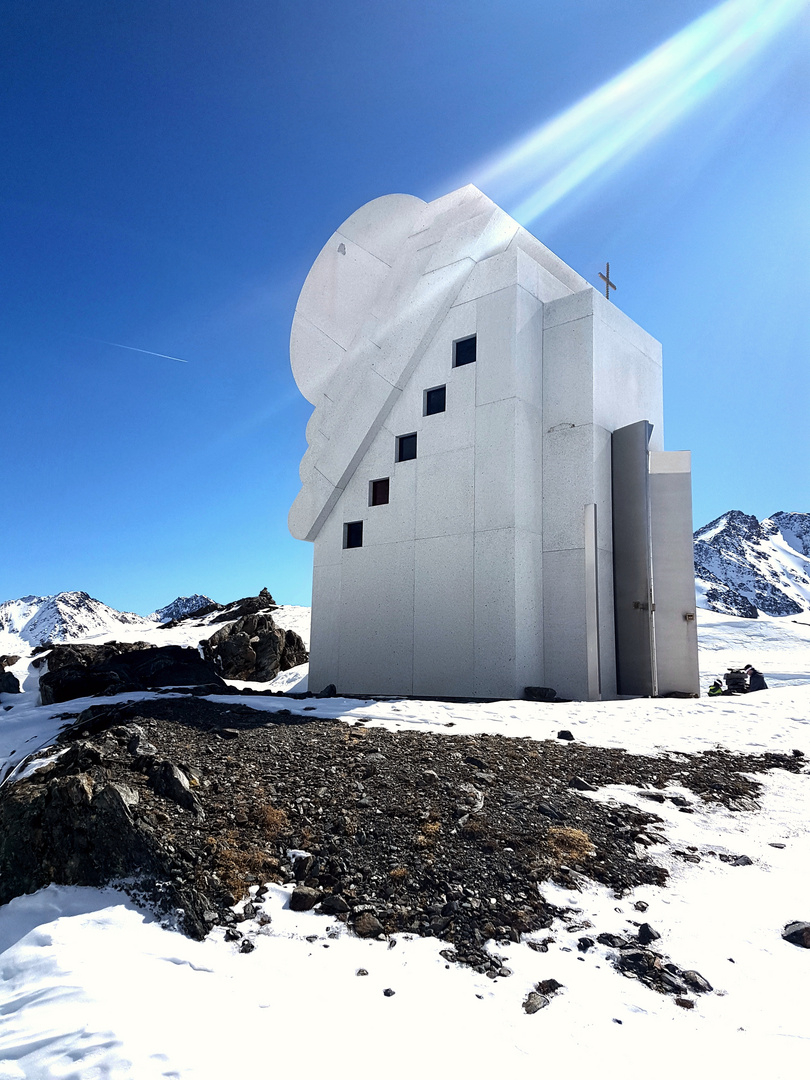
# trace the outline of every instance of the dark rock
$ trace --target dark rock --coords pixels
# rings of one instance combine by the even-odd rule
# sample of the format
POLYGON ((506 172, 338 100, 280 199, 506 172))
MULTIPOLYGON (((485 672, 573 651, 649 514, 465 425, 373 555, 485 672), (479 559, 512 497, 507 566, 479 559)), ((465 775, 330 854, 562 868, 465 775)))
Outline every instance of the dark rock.
POLYGON ((48 671, 40 677, 40 691, 43 704, 54 704, 84 696, 103 695, 174 686, 214 685, 222 689, 225 685, 210 663, 202 659, 196 649, 177 646, 150 647, 144 643, 113 643, 102 645, 59 645, 54 647, 48 658, 48 671))
POLYGON ((369 973, 367 969, 363 968, 356 969, 356 976, 368 976, 369 973))
POLYGON ((575 776, 569 780, 568 787, 580 791, 593 792, 598 790, 598 788, 581 777, 575 776))
POLYGON ((535 986, 535 991, 545 996, 549 997, 556 993, 559 990, 563 988, 563 984, 552 978, 539 981, 535 986))
POLYGON ((234 942, 239 940, 243 937, 242 932, 233 927, 228 927, 225 932, 224 936, 226 941, 230 942, 234 942))
POLYGON ((557 734, 557 738, 561 740, 570 741, 574 741, 575 737, 568 729, 562 729, 557 734))
POLYGON ((232 624, 223 627, 202 643, 203 653, 207 660, 211 661, 225 678, 264 682, 271 681, 280 672, 305 662, 309 657, 299 636, 291 631, 277 628, 270 612, 257 610, 246 612, 232 624))
POLYGON ((732 866, 746 866, 753 865, 753 861, 749 857, 745 855, 741 855, 734 858, 731 863, 732 866))
POLYGON ((680 997, 675 997, 675 1004, 680 1007, 688 1010, 695 1008, 695 1003, 691 999, 680 997))
POLYGON ((537 803, 537 810, 544 816, 557 821, 563 821, 565 816, 545 801, 541 801, 537 803))
POLYGON ((524 696, 528 701, 543 702, 553 702, 556 698, 556 690, 546 687, 528 686, 524 690, 524 696))
MULTIPOLYGON (((214 603, 210 605, 209 611, 220 611, 218 617, 212 621, 216 623, 234 620, 253 614, 272 611, 278 606, 265 586, 256 596, 242 598, 225 606, 214 603)), ((203 609, 196 613, 198 617, 208 612, 203 609)))
POLYGON ((20 657, 10 656, 2 656, 0 659, 0 693, 16 694, 21 692, 20 682, 12 672, 5 670, 6 666, 10 666, 17 661, 20 657))
POLYGON ((639 927, 637 935, 639 941, 642 945, 646 945, 656 940, 660 939, 661 935, 648 923, 644 922, 639 927))
POLYGON ((183 808, 191 811, 199 816, 203 815, 202 807, 198 798, 190 789, 190 784, 185 774, 177 766, 166 760, 157 763, 150 768, 148 774, 150 787, 158 794, 176 803, 183 808))
POLYGON ((244 938, 241 942, 239 946, 239 952, 243 954, 247 954, 252 952, 255 948, 255 944, 250 939, 244 938))
POLYGON ((618 935, 607 933, 601 933, 596 937, 597 942, 611 948, 621 948, 627 941, 618 935))
MULTIPOLYGON (((117 782, 98 783, 86 772, 70 773, 69 751, 48 768, 4 788, 0 800, 0 905, 23 893, 32 893, 52 883, 67 885, 100 886, 115 880, 128 880, 136 883, 171 882, 173 857, 149 826, 135 816, 139 798, 130 786, 117 782)), ((167 885, 155 897, 158 908, 183 908, 181 924, 190 937, 203 938, 210 928, 202 913, 210 906, 207 898, 194 887, 167 885)))
POLYGON ((395 995, 395 991, 394 990, 390 988, 386 988, 383 992, 384 996, 389 997, 391 997, 395 995))
POLYGON ((296 881, 303 881, 310 876, 316 861, 313 856, 300 856, 293 861, 293 871, 296 881))
POLYGON ((810 922, 795 921, 790 923, 785 926, 782 932, 782 938, 787 941, 802 948, 810 948, 810 922))
POLYGON ((577 945, 578 952, 587 952, 594 944, 594 940, 586 936, 578 938, 577 945))
POLYGON ((657 973, 657 979, 654 980, 667 992, 681 995, 687 992, 687 986, 685 982, 676 975, 666 970, 662 970, 657 973))
POLYGON ((533 991, 529 993, 522 1003, 522 1007, 527 1014, 531 1015, 536 1013, 549 1005, 549 998, 546 996, 533 991))
POLYGON ((320 905, 321 912, 328 915, 334 915, 345 914, 350 910, 348 905, 343 897, 337 894, 329 893, 322 898, 320 905))
POLYGON ((289 904, 289 908, 294 911, 308 911, 314 908, 321 900, 323 894, 319 889, 313 888, 303 885, 297 885, 294 889, 290 897, 289 904))
POLYGON ((337 696, 337 689, 335 684, 331 683, 315 694, 315 698, 329 698, 337 696))
POLYGON ((376 937, 384 933, 384 928, 377 918, 369 911, 364 911, 354 920, 353 927, 355 933, 360 937, 366 938, 371 937, 376 937))
POLYGON ((696 970, 687 970, 680 973, 683 980, 689 987, 698 992, 711 992, 713 988, 711 984, 701 975, 696 970))

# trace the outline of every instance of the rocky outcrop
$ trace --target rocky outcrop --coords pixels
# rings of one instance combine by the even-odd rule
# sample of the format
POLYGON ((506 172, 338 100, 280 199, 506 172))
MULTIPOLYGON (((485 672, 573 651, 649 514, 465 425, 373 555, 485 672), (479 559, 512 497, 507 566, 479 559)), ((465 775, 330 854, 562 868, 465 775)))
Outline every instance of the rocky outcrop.
POLYGON ((160 912, 172 913, 189 936, 202 940, 217 919, 215 910, 234 900, 213 875, 199 882, 184 881, 186 858, 172 845, 170 831, 158 828, 160 821, 193 809, 179 810, 177 797, 152 781, 156 768, 143 758, 131 760, 133 776, 147 771, 152 789, 164 795, 157 806, 143 797, 149 792, 133 778, 109 775, 110 749, 127 746, 139 730, 136 724, 119 725, 104 739, 75 741, 61 756, 26 779, 3 787, 0 799, 0 904, 51 884, 96 886, 128 880, 128 890, 149 900, 160 912))
MULTIPOLYGON (((207 640, 201 643, 204 656, 213 662, 224 678, 263 682, 272 680, 280 672, 306 662, 308 655, 302 640, 295 632, 276 627, 271 614, 262 610, 254 612, 247 612, 231 624, 224 626, 207 640)), ((261 595, 250 599, 253 603, 263 600, 261 595)), ((271 603, 272 598, 263 590, 271 603)))
POLYGON ((52 704, 87 696, 106 695, 173 686, 210 686, 214 691, 227 687, 212 663, 199 656, 198 650, 173 646, 153 647, 145 643, 112 643, 99 646, 85 645, 56 645, 47 657, 48 671, 39 678, 42 704, 52 704))

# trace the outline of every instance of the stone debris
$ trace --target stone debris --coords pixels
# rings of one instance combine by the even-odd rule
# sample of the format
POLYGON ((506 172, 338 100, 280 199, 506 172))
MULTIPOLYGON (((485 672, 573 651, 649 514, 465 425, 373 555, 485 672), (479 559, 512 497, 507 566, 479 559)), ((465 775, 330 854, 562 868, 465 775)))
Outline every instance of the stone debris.
POLYGON ((795 921, 790 923, 785 926, 782 932, 782 938, 790 943, 803 948, 810 948, 810 922, 795 921))
POLYGON ((549 1005, 549 998, 542 994, 532 991, 527 996, 523 1002, 522 1007, 527 1014, 531 1015, 536 1013, 549 1005))
MULTIPOLYGON (((577 896, 578 882, 593 879, 621 897, 639 886, 665 886, 668 873, 636 842, 639 836, 658 836, 665 827, 650 810, 591 801, 581 791, 609 785, 673 785, 707 802, 735 801, 758 793, 754 775, 772 767, 800 771, 804 761, 791 755, 734 755, 718 750, 676 759, 654 758, 552 738, 542 741, 485 735, 458 736, 354 727, 285 709, 269 713, 188 694, 125 704, 101 703, 77 715, 58 741, 62 753, 26 778, 0 788, 0 904, 49 884, 99 885, 121 880, 137 899, 176 919, 185 933, 201 939, 218 923, 239 947, 249 940, 236 926, 263 924, 260 901, 266 881, 288 884, 292 910, 314 910, 371 939, 402 933, 441 938, 444 957, 494 979, 509 978, 511 969, 494 950, 527 939, 531 948, 546 953, 553 938, 542 934, 564 910, 545 901, 541 883, 551 880, 577 896), (585 790, 568 786, 571 778, 588 778, 585 790)), ((584 963, 602 954, 595 944, 615 949, 619 969, 665 992, 696 990, 688 975, 649 951, 640 937, 631 941, 593 929, 580 945, 584 963)))

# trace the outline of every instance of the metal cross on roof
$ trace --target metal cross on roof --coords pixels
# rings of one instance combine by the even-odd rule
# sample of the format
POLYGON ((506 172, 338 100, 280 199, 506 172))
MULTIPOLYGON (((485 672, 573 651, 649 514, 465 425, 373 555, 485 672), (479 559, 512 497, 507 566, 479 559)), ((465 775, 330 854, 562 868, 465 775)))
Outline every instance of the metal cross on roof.
POLYGON ((609 300, 609 289, 616 289, 616 285, 610 280, 610 265, 608 261, 606 264, 606 271, 603 275, 600 271, 599 276, 605 283, 605 295, 609 300))

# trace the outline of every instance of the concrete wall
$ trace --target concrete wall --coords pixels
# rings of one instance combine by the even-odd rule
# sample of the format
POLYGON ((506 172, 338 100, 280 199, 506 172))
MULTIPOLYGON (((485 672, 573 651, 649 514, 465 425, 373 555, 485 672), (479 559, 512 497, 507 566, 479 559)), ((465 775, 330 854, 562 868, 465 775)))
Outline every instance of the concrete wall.
POLYGON ((316 690, 333 681, 341 692, 476 697, 520 697, 526 685, 552 686, 565 698, 616 695, 612 549, 611 431, 642 419, 654 424, 653 450, 662 447, 661 346, 473 187, 426 205, 400 195, 376 201, 355 214, 329 241, 308 277, 292 333, 295 376, 316 407, 307 431, 309 447, 301 466, 303 489, 289 516, 292 533, 315 542, 310 686, 316 690), (453 342, 476 334, 477 362, 454 369, 453 342), (424 416, 424 390, 446 385, 446 412, 424 416), (397 436, 417 433, 417 459, 396 462, 397 436), (370 481, 390 478, 390 504, 369 506, 370 481), (343 549, 344 523, 363 520, 363 547, 343 549), (389 216, 401 215, 400 228, 390 227, 389 216))

